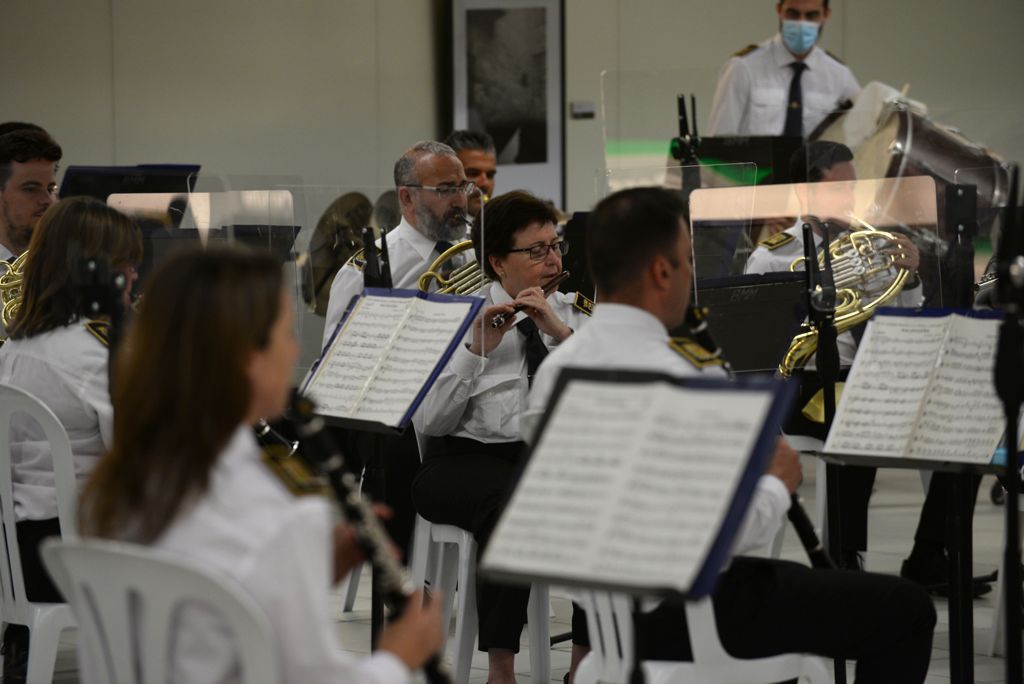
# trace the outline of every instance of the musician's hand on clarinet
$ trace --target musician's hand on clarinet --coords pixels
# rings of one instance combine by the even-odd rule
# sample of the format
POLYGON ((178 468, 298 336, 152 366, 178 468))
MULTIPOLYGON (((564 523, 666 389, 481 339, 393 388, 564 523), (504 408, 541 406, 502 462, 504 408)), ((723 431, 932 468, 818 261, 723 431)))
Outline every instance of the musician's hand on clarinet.
POLYGON ((785 439, 780 437, 777 441, 773 457, 768 469, 767 473, 779 479, 786 487, 790 493, 794 493, 802 479, 802 472, 798 454, 788 443, 785 439))
MULTIPOLYGON (((351 524, 344 522, 335 525, 333 531, 334 559, 334 579, 335 585, 357 567, 363 564, 367 560, 358 543, 355 529, 351 524)), ((393 518, 393 512, 388 506, 381 504, 374 504, 373 509, 375 514, 384 521, 393 518)), ((401 553, 397 546, 391 545, 391 552, 396 558, 400 558, 401 553)))
POLYGON ((572 330, 555 314, 545 296, 541 287, 532 287, 521 291, 515 299, 515 303, 524 306, 523 312, 532 319, 537 326, 538 330, 552 337, 557 341, 561 342, 572 334, 572 330))
POLYGON ((411 595, 401 616, 382 630, 379 641, 378 649, 391 652, 396 656, 411 670, 417 670, 441 649, 444 633, 442 627, 442 602, 437 594, 425 601, 422 590, 411 595))
POLYGON ((472 341, 469 348, 470 352, 478 356, 486 356, 499 344, 504 334, 513 328, 515 316, 512 303, 494 305, 487 308, 482 313, 472 324, 472 341), (497 314, 505 314, 504 322, 498 328, 492 327, 492 322, 497 314))

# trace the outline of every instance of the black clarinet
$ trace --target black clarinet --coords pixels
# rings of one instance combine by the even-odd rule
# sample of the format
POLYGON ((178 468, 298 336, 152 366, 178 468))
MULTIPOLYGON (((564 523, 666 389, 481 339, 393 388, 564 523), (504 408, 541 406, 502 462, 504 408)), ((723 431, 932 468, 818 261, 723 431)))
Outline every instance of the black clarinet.
MULTIPOLYGON (((823 546, 797 494, 793 492, 787 516, 808 555, 812 567, 820 569, 835 569, 835 565, 823 546)), ((720 348, 710 332, 707 322, 708 309, 701 307, 690 306, 687 310, 685 324, 693 340, 715 358, 721 360, 725 369, 731 374, 731 370, 720 348)))
MULTIPOLYGON (((391 540, 372 508, 371 502, 360 490, 356 476, 346 465, 345 458, 325 428, 324 422, 315 412, 315 403, 295 391, 290 407, 288 416, 292 421, 299 438, 299 455, 328 481, 345 516, 355 529, 357 543, 369 561, 377 570, 382 583, 384 602, 397 615, 401 614, 414 592, 406 570, 391 553, 391 540)), ((451 684, 452 677, 437 653, 422 668, 429 684, 451 684)))

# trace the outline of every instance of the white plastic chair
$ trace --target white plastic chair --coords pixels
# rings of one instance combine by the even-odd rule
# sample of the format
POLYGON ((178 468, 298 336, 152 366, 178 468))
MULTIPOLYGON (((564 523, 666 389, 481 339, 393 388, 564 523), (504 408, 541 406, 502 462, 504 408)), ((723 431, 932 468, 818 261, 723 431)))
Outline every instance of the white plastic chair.
MULTIPOLYGON (((412 551, 411 578, 414 587, 426 586, 428 581, 431 589, 440 590, 446 600, 443 625, 450 625, 451 611, 456 604, 456 623, 451 653, 456 683, 468 681, 478 628, 476 596, 476 567, 477 545, 471 533, 453 525, 433 524, 417 514, 412 551), (457 588, 459 600, 455 604, 457 588)), ((527 626, 531 667, 531 681, 537 684, 550 684, 550 599, 548 585, 532 584, 527 612, 527 626)), ((421 458, 424 452, 425 438, 417 432, 416 436, 421 458)))
POLYGON ((76 536, 75 508, 77 496, 74 468, 70 444, 64 428, 51 410, 31 394, 15 387, 0 384, 0 510, 7 558, 0 560, 0 621, 7 624, 25 625, 30 631, 30 643, 26 677, 28 684, 51 682, 61 633, 66 629, 75 626, 74 616, 67 604, 30 602, 27 598, 17 537, 13 497, 12 471, 10 449, 10 425, 13 414, 24 414, 34 419, 42 429, 51 450, 54 469, 58 516, 62 533, 66 539, 76 536))
POLYGON ((73 609, 80 625, 80 638, 86 647, 90 663, 97 668, 99 681, 117 684, 169 682, 170 657, 175 635, 174 624, 182 603, 200 603, 220 616, 231 632, 240 661, 242 680, 245 684, 271 684, 281 681, 271 627, 264 613, 249 595, 233 581, 183 562, 171 554, 132 544, 94 539, 69 541, 48 540, 42 550, 44 561, 73 609))
MULTIPOLYGON (((690 662, 648 660, 641 663, 648 684, 664 684, 680 682, 733 683, 766 683, 802 678, 813 683, 831 682, 830 670, 824 659, 800 654, 790 654, 754 659, 737 659, 727 653, 720 643, 710 598, 686 604, 686 617, 694 660, 690 662)), ((586 612, 592 650, 579 665, 575 678, 576 684, 618 683, 625 684, 629 681, 634 657, 632 602, 628 595, 589 591, 580 593, 577 598, 586 612)))

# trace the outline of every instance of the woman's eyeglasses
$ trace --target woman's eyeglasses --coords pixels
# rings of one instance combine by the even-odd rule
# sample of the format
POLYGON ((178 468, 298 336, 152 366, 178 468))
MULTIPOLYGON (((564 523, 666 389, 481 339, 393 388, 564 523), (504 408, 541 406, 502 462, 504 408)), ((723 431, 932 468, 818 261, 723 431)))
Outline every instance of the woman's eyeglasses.
POLYGON ((560 238, 553 243, 547 244, 534 245, 529 247, 513 249, 508 250, 509 253, 520 252, 527 253, 529 257, 532 261, 541 261, 546 258, 550 250, 556 251, 563 256, 569 251, 569 244, 560 238))

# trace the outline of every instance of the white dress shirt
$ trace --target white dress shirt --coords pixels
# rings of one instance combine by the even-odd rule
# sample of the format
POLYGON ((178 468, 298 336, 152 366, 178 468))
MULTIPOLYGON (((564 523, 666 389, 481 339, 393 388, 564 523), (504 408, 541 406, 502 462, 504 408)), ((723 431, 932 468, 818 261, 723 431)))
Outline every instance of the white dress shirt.
MULTIPOLYGON (((112 409, 108 389, 108 348, 85 327, 89 321, 83 320, 30 338, 9 340, 0 347, 0 382, 30 392, 53 411, 68 435, 77 479, 80 486, 85 482, 100 457, 112 444, 112 409)), ((11 451, 15 516, 19 520, 42 520, 57 518, 56 495, 51 449, 39 425, 23 414, 15 414, 11 426, 11 451)))
MULTIPOLYGON (((293 496, 265 465, 251 427, 239 426, 213 468, 207 492, 181 512, 153 546, 237 581, 263 610, 271 624, 280 667, 279 682, 310 684, 349 683, 399 684, 410 681, 410 672, 395 655, 381 650, 368 657, 357 657, 342 650, 337 638, 329 594, 332 572, 332 516, 328 501, 320 496, 293 496)), ((173 682, 187 684, 240 682, 239 665, 227 628, 212 610, 196 605, 184 608, 179 619, 173 668, 173 682)))
MULTIPOLYGON (((771 250, 763 244, 759 244, 751 254, 743 271, 749 274, 759 274, 771 272, 791 271, 790 267, 794 260, 804 255, 802 219, 798 219, 794 225, 783 232, 796 238, 771 250)), ((903 289, 888 305, 908 308, 917 308, 923 303, 923 289, 920 283, 914 287, 903 289)), ((841 366, 846 367, 852 365, 858 345, 852 334, 848 331, 837 336, 837 342, 841 366)), ((823 237, 814 232, 816 251, 820 250, 823 237)), ((807 368, 815 368, 813 357, 807 364, 807 368)), ((805 266, 801 261, 796 270, 803 271, 805 266)))
MULTIPOLYGON (((403 218, 400 224, 386 234, 393 287, 401 289, 418 289, 418 279, 439 255, 435 248, 436 241, 428 238, 403 218)), ((350 260, 338 271, 331 285, 323 337, 322 347, 326 346, 337 325, 341 320, 352 298, 362 292, 364 276, 362 270, 354 266, 350 260)), ((452 261, 456 265, 462 265, 469 257, 463 252, 452 261)), ((376 242, 378 248, 381 244, 379 238, 376 242)))
MULTIPOLYGON (((521 439, 520 417, 527 405, 528 385, 524 335, 513 329, 504 334, 498 346, 485 356, 476 356, 465 345, 460 345, 422 403, 413 420, 417 430, 423 434, 437 436, 451 435, 473 439, 485 443, 513 442, 521 439)), ((577 295, 555 292, 547 298, 552 310, 570 329, 579 330, 588 316, 573 305, 577 295)), ((490 306, 514 301, 498 282, 492 282, 488 289, 482 310, 490 306)), ((541 332, 541 338, 550 350, 557 345, 554 339, 541 332)), ((464 338, 467 345, 472 339, 472 326, 464 338)), ((516 316, 516 323, 528 317, 521 311, 516 316)))
MULTIPOLYGON (((776 136, 783 134, 793 69, 788 66, 796 60, 783 43, 780 34, 776 35, 748 53, 730 58, 720 73, 710 116, 709 135, 776 136)), ((801 78, 804 136, 808 135, 845 100, 853 100, 860 91, 860 86, 850 69, 816 45, 803 62, 808 66, 801 78)))
MULTIPOLYGON (((681 377, 698 375, 726 377, 721 368, 710 368, 702 372, 670 348, 668 332, 662 323, 650 313, 639 308, 622 304, 598 303, 588 324, 545 358, 535 376, 524 421, 524 437, 532 440, 532 432, 542 416, 561 369, 566 367, 604 369, 655 371, 681 377)), ((781 525, 790 504, 790 494, 779 478, 766 474, 760 478, 742 528, 737 537, 732 553, 738 555, 771 542, 781 525)))

